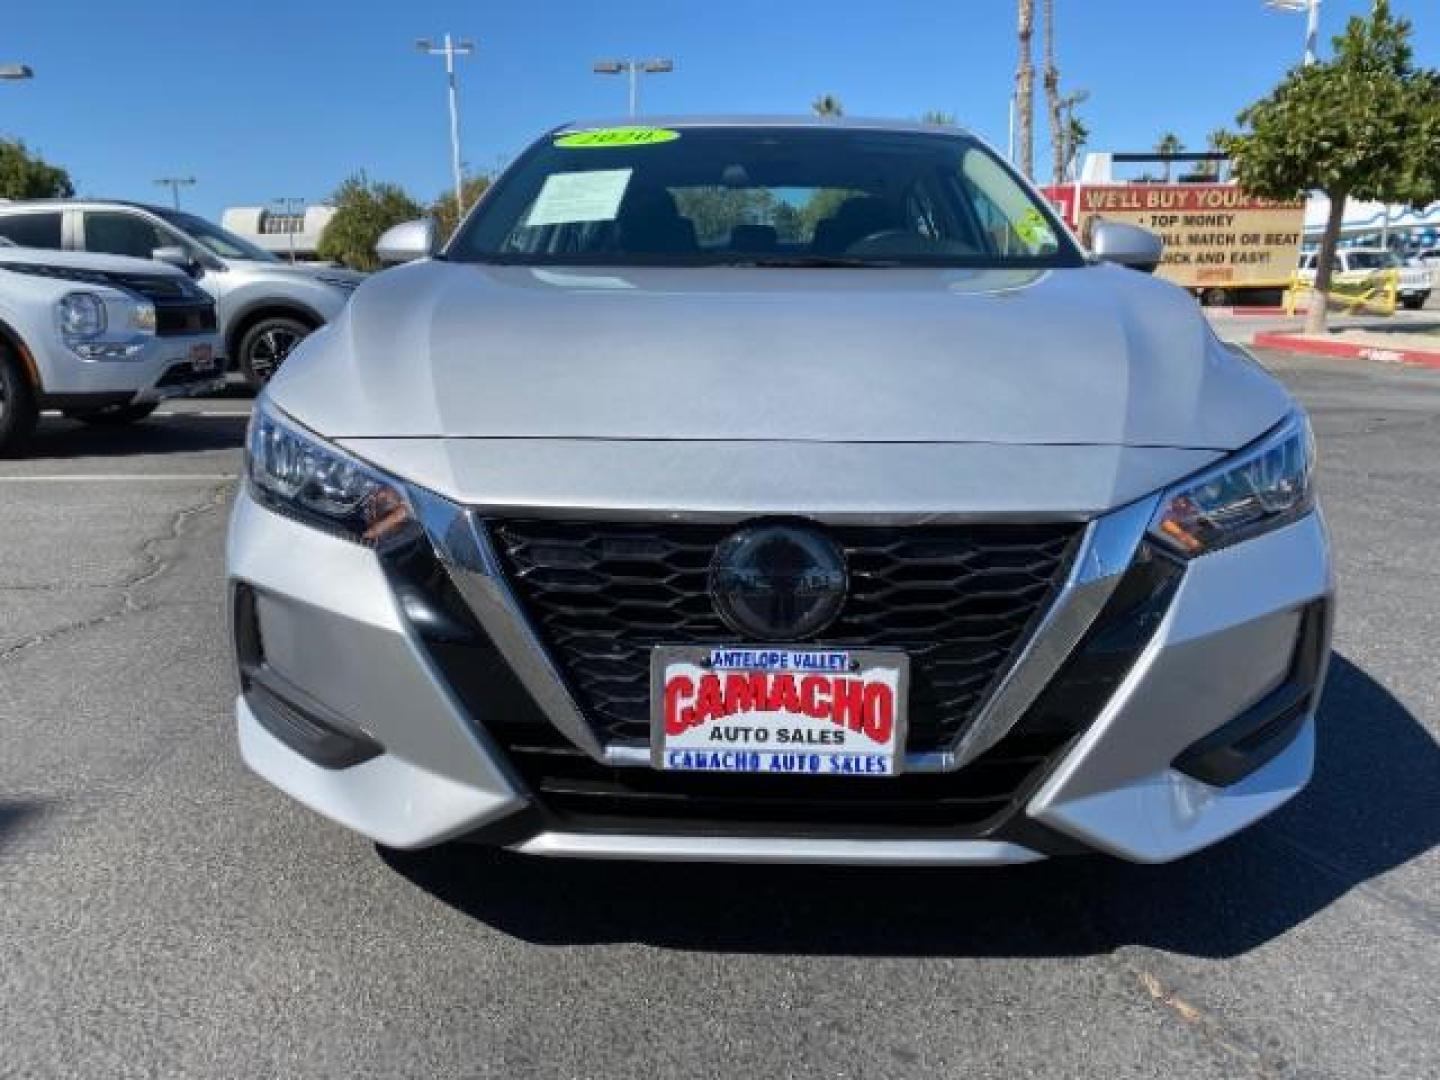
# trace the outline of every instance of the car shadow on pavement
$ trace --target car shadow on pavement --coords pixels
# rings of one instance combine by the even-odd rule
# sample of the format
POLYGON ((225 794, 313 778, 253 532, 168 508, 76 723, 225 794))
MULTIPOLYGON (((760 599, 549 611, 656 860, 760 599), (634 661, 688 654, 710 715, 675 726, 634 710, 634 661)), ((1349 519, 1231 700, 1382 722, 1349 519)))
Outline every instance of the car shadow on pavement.
POLYGON ((1293 928, 1356 887, 1425 853, 1440 841, 1440 745, 1402 704, 1360 669, 1336 654, 1332 661, 1320 720, 1318 769, 1309 789, 1270 819, 1219 846, 1168 866, 1136 866, 1101 857, 1068 859, 1004 869, 917 869, 586 862, 525 857, 458 844, 423 852, 381 851, 390 867, 458 910, 516 938, 547 945, 629 942, 700 951, 894 956, 917 955, 1054 956, 1097 954, 1133 943, 1209 958, 1244 953, 1293 928))
POLYGON ((106 459, 142 455, 180 454, 241 448, 244 444, 248 414, 238 413, 232 416, 197 416, 193 415, 157 417, 129 426, 111 429, 93 428, 77 422, 56 418, 42 420, 25 452, 27 461, 90 458, 106 459))

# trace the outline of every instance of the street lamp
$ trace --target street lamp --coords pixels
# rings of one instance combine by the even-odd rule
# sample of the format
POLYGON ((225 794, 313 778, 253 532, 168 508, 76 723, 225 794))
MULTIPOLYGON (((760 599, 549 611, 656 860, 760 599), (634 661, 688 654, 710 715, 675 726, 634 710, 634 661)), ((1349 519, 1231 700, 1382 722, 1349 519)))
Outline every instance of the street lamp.
POLYGON ((457 85, 454 60, 456 56, 468 56, 475 51, 474 41, 466 39, 455 42, 448 32, 444 37, 442 45, 436 45, 428 39, 418 39, 415 43, 416 50, 434 56, 444 56, 448 88, 452 168, 457 214, 463 217, 464 212, 461 164, 457 85))
POLYGON ((0 68, 0 80, 18 81, 32 79, 34 75, 33 69, 29 66, 24 64, 2 64, 0 68))
POLYGON ((638 78, 641 73, 650 74, 670 73, 674 71, 674 60, 661 58, 648 60, 625 59, 599 61, 592 66, 595 74, 614 75, 629 73, 629 114, 632 119, 637 115, 638 105, 638 78))
POLYGON ((160 186, 167 186, 171 188, 174 208, 177 212, 180 208, 179 187, 184 186, 192 186, 196 184, 196 178, 192 176, 181 177, 177 176, 157 178, 154 182, 160 186))
POLYGON ((1307 25, 1304 63, 1308 66, 1317 62, 1317 43, 1319 28, 1321 0, 1266 0, 1266 6, 1273 10, 1296 13, 1303 12, 1307 13, 1307 25))

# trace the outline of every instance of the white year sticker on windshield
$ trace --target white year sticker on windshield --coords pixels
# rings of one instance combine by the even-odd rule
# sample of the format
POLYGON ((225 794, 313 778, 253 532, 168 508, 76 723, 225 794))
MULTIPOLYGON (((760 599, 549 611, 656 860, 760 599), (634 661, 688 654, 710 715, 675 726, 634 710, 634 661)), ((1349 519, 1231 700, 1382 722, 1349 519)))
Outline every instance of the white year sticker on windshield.
POLYGON ((525 221, 526 227, 610 221, 615 220, 632 175, 631 168, 550 174, 547 178, 525 221))

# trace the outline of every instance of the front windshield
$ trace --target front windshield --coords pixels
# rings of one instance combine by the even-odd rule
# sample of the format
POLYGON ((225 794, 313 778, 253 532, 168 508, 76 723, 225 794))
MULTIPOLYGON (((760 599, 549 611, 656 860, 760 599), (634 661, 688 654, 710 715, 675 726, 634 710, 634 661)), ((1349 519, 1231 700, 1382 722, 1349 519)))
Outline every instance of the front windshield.
POLYGON ((186 234, 216 256, 232 259, 263 261, 278 261, 274 255, 214 224, 205 219, 189 214, 173 211, 157 211, 163 219, 186 234))
POLYGON ((537 142, 509 171, 444 254, 453 260, 534 265, 986 266, 1019 267, 1079 266, 1084 258, 1046 205, 1032 196, 997 158, 976 141, 956 133, 760 127, 689 127, 672 130, 644 128, 557 134, 537 142))

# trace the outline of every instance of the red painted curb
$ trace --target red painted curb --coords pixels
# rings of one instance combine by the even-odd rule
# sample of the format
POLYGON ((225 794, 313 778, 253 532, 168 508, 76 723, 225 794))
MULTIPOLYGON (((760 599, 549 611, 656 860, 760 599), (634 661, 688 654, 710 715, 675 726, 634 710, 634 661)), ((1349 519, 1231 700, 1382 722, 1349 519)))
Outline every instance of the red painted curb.
POLYGON ((1365 359, 1380 362, 1406 364, 1440 369, 1440 351, 1369 345, 1335 340, 1319 340, 1304 336, 1280 332, 1260 332, 1255 335, 1253 343, 1256 347, 1275 349, 1290 352, 1344 359, 1365 359))

